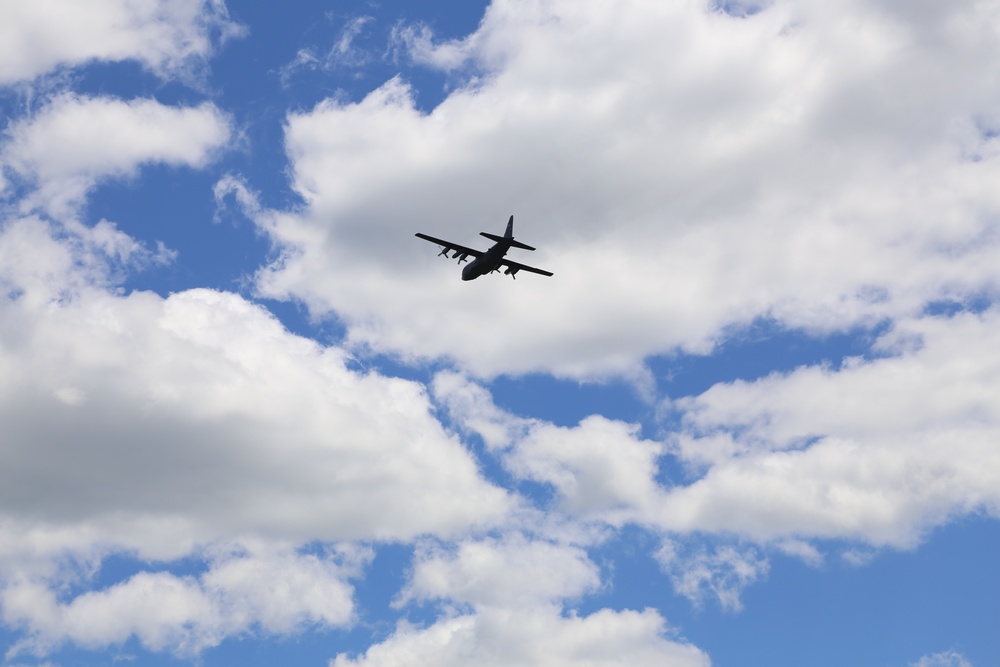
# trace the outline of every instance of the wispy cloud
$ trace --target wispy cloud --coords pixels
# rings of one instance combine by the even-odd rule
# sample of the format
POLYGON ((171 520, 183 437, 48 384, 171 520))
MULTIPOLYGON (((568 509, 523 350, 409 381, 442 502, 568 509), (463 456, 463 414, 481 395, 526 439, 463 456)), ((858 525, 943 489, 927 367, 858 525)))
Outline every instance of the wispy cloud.
POLYGON ((700 607, 707 596, 713 598, 726 610, 734 612, 742 611, 741 593, 748 586, 769 573, 770 563, 753 548, 724 545, 712 548, 683 546, 667 541, 656 554, 656 558, 663 569, 670 577, 675 591, 700 607))
POLYGON ((961 654, 955 651, 947 651, 925 656, 916 662, 911 663, 911 667, 972 667, 972 664, 961 654))
POLYGON ((371 27, 375 19, 371 16, 359 16, 347 19, 330 47, 307 47, 299 49, 294 59, 279 69, 278 75, 283 86, 288 88, 299 70, 331 72, 339 70, 349 70, 358 71, 381 56, 375 46, 359 45, 359 38, 371 27))

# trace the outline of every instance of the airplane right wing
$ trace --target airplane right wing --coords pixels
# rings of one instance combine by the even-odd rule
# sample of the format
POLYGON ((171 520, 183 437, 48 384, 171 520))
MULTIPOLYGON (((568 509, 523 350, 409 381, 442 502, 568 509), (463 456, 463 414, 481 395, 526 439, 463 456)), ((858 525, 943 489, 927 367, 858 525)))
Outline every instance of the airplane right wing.
POLYGON ((500 264, 507 267, 503 274, 510 275, 513 279, 518 271, 525 271, 551 277, 553 273, 545 270, 518 263, 507 259, 502 259, 500 264))
POLYGON ((483 252, 450 242, 446 241, 418 232, 415 236, 439 245, 444 248, 438 253, 447 257, 450 251, 455 251, 451 257, 456 258, 460 258, 460 262, 469 256, 478 258, 483 252))

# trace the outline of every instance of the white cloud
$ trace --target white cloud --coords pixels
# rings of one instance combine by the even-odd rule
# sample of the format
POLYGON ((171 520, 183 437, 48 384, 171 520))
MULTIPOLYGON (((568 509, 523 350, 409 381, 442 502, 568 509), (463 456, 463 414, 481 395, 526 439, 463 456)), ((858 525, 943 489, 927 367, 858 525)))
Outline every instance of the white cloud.
POLYGON ((280 68, 279 73, 279 78, 283 87, 287 88, 296 72, 300 69, 314 69, 320 66, 320 59, 313 49, 303 48, 298 51, 295 58, 290 62, 280 68))
MULTIPOLYGON (((371 16, 358 16, 347 19, 331 46, 322 54, 320 48, 308 47, 299 49, 294 59, 279 69, 279 77, 283 87, 288 87, 299 70, 321 70, 325 72, 348 69, 353 71, 360 77, 362 68, 380 57, 372 48, 358 44, 359 39, 369 28, 375 18, 371 16)), ((332 20, 334 15, 328 14, 327 19, 332 20)))
POLYGON ((911 667, 972 667, 971 663, 961 654, 955 651, 945 651, 945 652, 929 655, 923 657, 915 663, 911 663, 911 667))
POLYGON ((427 549, 417 555, 411 579, 401 597, 402 604, 414 600, 447 599, 481 608, 492 607, 511 610, 530 607, 575 597, 596 590, 600 582, 597 569, 582 549, 539 541, 531 541, 516 535, 500 540, 492 539, 462 542, 453 550, 437 548, 427 549))
POLYGON ((703 547, 686 553, 678 544, 667 541, 655 555, 662 568, 670 577, 675 591, 687 598, 697 606, 701 606, 706 595, 716 598, 722 608, 735 612, 742 610, 741 594, 742 590, 769 572, 769 561, 759 555, 755 549, 749 548, 738 549, 730 544, 717 547, 710 552, 703 547))
POLYGON ((463 67, 475 53, 474 43, 477 33, 465 39, 453 40, 443 43, 434 43, 432 30, 425 24, 397 25, 391 33, 391 44, 394 49, 404 51, 413 62, 445 71, 452 71, 463 67))
POLYGON ((813 545, 805 541, 796 539, 788 539, 775 544, 775 547, 784 554, 798 558, 807 564, 813 567, 818 567, 822 565, 825 559, 823 554, 813 545))
POLYGON ((706 433, 722 424, 737 425, 746 432, 745 443, 761 441, 775 448, 793 448, 811 435, 828 434, 847 436, 892 434, 902 432, 926 432, 936 427, 1000 423, 1000 402, 993 389, 1000 376, 1000 357, 993 351, 992 336, 1000 322, 1000 310, 992 308, 982 313, 960 313, 952 317, 928 317, 902 322, 877 341, 877 348, 892 355, 866 362, 856 358, 840 370, 814 366, 799 369, 787 375, 776 375, 751 383, 741 382, 718 384, 700 396, 677 401, 675 405, 684 410, 686 424, 693 433, 706 433))
POLYGON ((515 478, 550 484, 556 495, 552 509, 568 517, 614 525, 633 523, 675 535, 702 534, 735 535, 819 565, 823 558, 812 539, 855 540, 866 546, 914 547, 929 531, 958 515, 980 512, 1000 515, 1000 462, 994 445, 1000 432, 1000 404, 993 388, 1000 382, 1000 360, 994 345, 1000 310, 994 308, 979 314, 961 313, 951 317, 924 317, 901 323, 881 337, 875 346, 889 356, 850 360, 842 368, 808 367, 754 381, 720 384, 697 396, 670 402, 681 419, 680 428, 663 443, 642 439, 633 426, 592 415, 572 429, 520 418, 496 408, 485 389, 451 372, 437 375, 434 392, 460 428, 481 434, 515 478), (669 453, 689 467, 692 476, 666 487, 656 481, 662 456, 669 453))
POLYGON ((995 444, 1000 433, 1000 405, 994 388, 1000 380, 1000 362, 994 343, 1000 312, 995 308, 980 314, 965 313, 950 317, 927 317, 902 324, 886 337, 888 343, 903 340, 917 341, 894 356, 849 364, 838 371, 813 366, 756 381, 718 385, 702 395, 674 403, 685 411, 686 429, 677 442, 677 455, 708 470, 705 476, 688 486, 673 488, 662 510, 661 525, 677 530, 731 531, 763 540, 795 536, 860 539, 874 545, 912 546, 931 528, 958 514, 983 511, 1000 516, 1000 461, 995 444))
POLYGON ((446 406, 453 422, 466 432, 478 434, 499 457, 507 470, 517 478, 550 485, 556 491, 557 509, 570 516, 619 525, 653 516, 665 497, 655 481, 659 457, 666 452, 664 444, 640 438, 638 426, 591 414, 574 427, 560 427, 542 420, 524 419, 498 409, 486 389, 455 373, 443 372, 436 375, 433 384, 434 396, 446 406))
POLYGON ((380 667, 413 666, 455 667, 473 664, 486 666, 523 667, 543 666, 550 667, 578 666, 597 667, 626 664, 640 666, 707 667, 709 660, 705 654, 690 644, 665 637, 664 619, 654 610, 617 612, 605 609, 585 617, 561 617, 557 608, 541 607, 529 610, 490 610, 443 620, 423 629, 401 624, 389 639, 368 649, 364 655, 356 658, 340 655, 330 662, 331 667, 380 667))
POLYGON ((519 477, 552 484, 558 493, 561 508, 571 514, 598 518, 616 525, 635 520, 652 509, 663 496, 654 480, 657 470, 657 460, 663 452, 662 444, 638 438, 638 427, 592 415, 573 428, 556 427, 550 424, 540 424, 523 439, 505 459, 506 465, 519 477))
POLYGON ((354 43, 360 34, 365 30, 365 26, 374 19, 369 16, 361 16, 349 20, 345 25, 327 57, 328 63, 351 67, 357 67, 366 63, 369 57, 366 53, 358 48, 354 43))
POLYGON ((521 418, 502 410, 495 405, 489 392, 483 387, 470 381, 460 374, 446 371, 435 375, 432 385, 434 398, 446 407, 453 423, 467 433, 478 435, 489 449, 506 448, 524 436, 529 429, 539 424, 538 421, 521 418))
POLYGON ((109 256, 128 246, 129 237, 113 230, 72 226, 57 230, 37 218, 11 219, 0 228, 0 261, 0 319, 0 421, 5 425, 0 485, 0 575, 4 621, 28 634, 19 648, 43 654, 66 640, 91 648, 120 643, 134 636, 148 649, 192 653, 254 628, 270 633, 288 633, 312 624, 343 625, 351 619, 350 589, 340 570, 313 556, 275 553, 279 545, 350 540, 406 540, 429 534, 445 539, 502 523, 516 501, 483 479, 471 454, 432 417, 430 401, 421 384, 348 369, 349 355, 289 333, 269 312, 234 294, 198 289, 162 297, 144 291, 122 296, 110 291, 109 256), (263 544, 265 556, 215 558, 209 571, 197 579, 148 570, 110 588, 61 600, 60 587, 87 582, 107 554, 125 552, 142 560, 174 560, 234 541, 263 544))
POLYGON ((289 334, 271 315, 235 295, 195 289, 163 299, 145 292, 123 297, 86 292, 65 305, 32 307, 21 299, 3 303, 0 403, 6 434, 2 497, 9 516, 31 517, 52 523, 95 521, 118 525, 123 516, 176 518, 189 525, 192 540, 248 532, 294 539, 406 538, 425 532, 454 532, 478 522, 498 520, 510 505, 505 493, 482 480, 469 453, 430 416, 427 398, 419 385, 374 374, 360 375, 347 369, 345 354, 289 334), (67 387, 76 400, 65 402, 67 387))
MULTIPOLYGON (((815 563, 823 558, 809 539, 832 538, 905 547, 956 513, 1000 512, 995 345, 998 311, 947 318, 917 317, 930 300, 997 293, 998 94, 985 64, 998 60, 996 8, 969 0, 929 7, 840 0, 821 5, 783 0, 737 21, 698 2, 646 3, 551 0, 537 3, 495 2, 475 35, 441 45, 425 30, 400 36, 414 60, 449 71, 475 63, 483 74, 427 115, 416 111, 407 84, 395 78, 356 104, 333 100, 288 117, 286 142, 302 210, 268 211, 244 179, 224 176, 213 191, 221 207, 229 195, 282 247, 282 258, 257 276, 261 294, 303 299, 316 314, 335 313, 348 324, 348 345, 395 353, 408 360, 448 357, 471 376, 542 371, 577 377, 640 376, 643 357, 678 348, 705 353, 735 325, 762 317, 819 332, 890 319, 896 327, 881 343, 891 357, 725 385, 672 404, 684 418, 682 432, 665 444, 643 438, 636 427, 594 415, 571 429, 507 414, 462 373, 438 373, 432 392, 464 433, 476 433, 516 479, 549 484, 555 496, 534 536, 635 522, 669 536, 659 560, 681 594, 739 609, 741 590, 767 573, 770 546, 815 563), (469 285, 411 234, 419 230, 471 244, 477 230, 498 228, 513 211, 519 236, 541 248, 518 258, 556 271, 554 279, 481 280, 469 285), (669 451, 702 477, 665 489, 656 482, 659 459, 669 451), (684 550, 689 533, 737 534, 757 547, 684 550)), ((421 384, 350 369, 348 352, 291 335, 259 305, 218 290, 115 295, 115 269, 168 260, 103 221, 88 229, 71 219, 101 179, 131 177, 146 162, 204 167, 231 135, 230 120, 211 103, 192 108, 62 94, 8 128, 2 147, 3 177, 35 188, 0 228, 0 412, 5 438, 0 477, 0 569, 3 618, 30 636, 20 649, 43 653, 63 641, 101 647, 135 638, 149 649, 192 653, 242 632, 289 633, 308 625, 345 626, 353 615, 344 569, 293 549, 304 541, 455 539, 420 551, 402 601, 449 600, 475 609, 420 629, 405 626, 360 657, 337 656, 332 665, 450 664, 708 664, 703 652, 669 636, 659 613, 605 610, 580 618, 560 608, 561 601, 595 591, 601 578, 581 547, 515 537, 470 539, 470 530, 528 525, 515 497, 484 480, 467 448, 438 422, 421 384), (200 577, 146 571, 107 589, 66 597, 64 583, 86 581, 108 552, 168 560, 254 539, 273 548, 266 554, 217 557, 200 577)), ((221 4, 180 3, 142 29, 142 45, 94 29, 108 49, 67 42, 22 51, 0 75, 14 81, 89 59, 135 58, 164 77, 209 53, 208 34, 228 24, 221 4)), ((31 9, 7 24, 57 35, 61 19, 31 9)), ((354 23, 334 50, 349 55, 363 23, 354 23)), ((319 61, 303 50, 300 66, 319 61)))
MULTIPOLYGON (((296 545, 316 541, 411 539, 428 533, 444 539, 502 522, 516 501, 483 479, 468 451, 436 421, 422 385, 348 369, 349 355, 289 333, 264 309, 235 294, 199 289, 169 295, 118 292, 120 272, 173 258, 166 248, 148 249, 107 221, 88 226, 77 219, 88 193, 105 178, 130 178, 146 163, 203 168, 230 137, 230 120, 212 104, 178 109, 150 100, 122 100, 61 93, 6 129, 0 153, 4 174, 21 187, 0 221, 0 420, 4 425, 0 489, 0 603, 4 623, 25 635, 12 651, 45 654, 66 641, 93 649, 136 639, 147 649, 190 655, 245 632, 288 634, 312 625, 341 626, 352 621, 353 607, 344 569, 323 558, 293 552, 296 545), (204 556, 233 541, 264 545, 262 554, 209 556, 209 570, 198 577, 151 570, 148 561, 204 556), (141 572, 105 589, 66 595, 90 584, 104 557, 121 552, 146 563, 141 572)), ((228 176, 214 190, 219 201, 230 195, 253 214, 260 207, 244 181, 228 176)))
POLYGON ((304 625, 317 623, 329 626, 345 625, 353 621, 352 589, 344 580, 344 573, 330 561, 313 555, 281 554, 276 557, 256 558, 252 557, 230 558, 215 566, 202 577, 204 587, 216 597, 224 600, 225 613, 236 616, 235 625, 246 627, 255 623, 267 632, 285 634, 296 632, 304 625))
POLYGON ((501 664, 505 665, 618 664, 611 656, 631 664, 645 664, 649 661, 666 660, 668 664, 707 664, 707 658, 695 647, 672 639, 660 615, 652 610, 637 612, 605 609, 584 618, 562 608, 565 603, 600 590, 601 583, 599 570, 582 548, 512 533, 500 537, 465 540, 454 544, 419 544, 408 582, 393 605, 399 607, 414 603, 440 602, 443 616, 431 626, 418 629, 401 620, 395 634, 354 661, 341 654, 330 666, 417 664, 501 664), (474 612, 463 616, 461 610, 474 612))
POLYGON ((0 85, 32 79, 62 66, 75 66, 94 61, 136 60, 161 77, 187 75, 195 62, 205 60, 212 52, 212 39, 217 34, 222 39, 242 34, 244 29, 230 20, 224 3, 220 0, 153 0, 138 2, 123 0, 96 0, 83 4, 69 0, 39 0, 29 3, 4 3, 0 10, 0 85))
POLYGON ((449 358, 474 375, 545 371, 578 377, 636 373, 644 357, 678 348, 704 353, 732 326, 766 317, 786 326, 828 331, 919 313, 930 300, 997 291, 998 140, 992 131, 1000 101, 989 64, 999 59, 995 7, 979 2, 948 3, 932 18, 915 7, 846 0, 829 3, 777 2, 746 18, 734 18, 698 2, 615 4, 555 0, 541 3, 493 2, 477 32, 463 43, 486 73, 426 114, 416 111, 406 84, 394 78, 356 104, 330 100, 288 118, 286 144, 304 210, 266 217, 262 225, 288 253, 258 277, 264 294, 300 298, 316 313, 334 312, 349 325, 349 343, 414 358, 449 358), (555 271, 553 279, 527 275, 515 282, 491 277, 464 284, 456 267, 434 260, 435 250, 412 236, 418 230, 474 246, 476 232, 499 227, 514 212, 517 234, 540 250, 516 257, 555 271))
POLYGON ((245 178, 234 174, 226 174, 212 187, 217 210, 213 220, 217 223, 220 219, 220 212, 226 208, 226 202, 228 197, 232 196, 243 215, 253 218, 260 215, 262 209, 259 199, 259 194, 250 187, 245 178))
POLYGON ((45 642, 50 637, 56 640, 66 637, 92 647, 124 642, 133 633, 149 648, 160 651, 168 645, 182 645, 186 642, 183 636, 185 626, 199 626, 206 623, 208 603, 195 583, 164 573, 140 573, 128 581, 107 591, 86 593, 67 606, 61 606, 52 591, 41 585, 28 583, 10 586, 3 591, 4 620, 7 624, 27 628, 42 636, 15 647, 13 653, 30 650, 43 654, 52 647, 45 642))
POLYGON ((56 592, 40 582, 22 581, 7 585, 0 594, 4 623, 24 629, 29 636, 14 647, 8 655, 29 651, 43 655, 67 640, 92 649, 123 643, 134 635, 146 649, 192 655, 229 637, 256 630, 269 634, 289 634, 309 625, 331 627, 348 625, 353 619, 352 591, 336 564, 309 554, 275 554, 231 557, 215 563, 200 577, 175 575, 168 572, 142 572, 106 589, 83 593, 66 602, 58 599, 56 592))
POLYGON ((34 187, 35 191, 19 202, 22 212, 37 208, 57 218, 71 217, 82 203, 85 196, 102 178, 133 176, 142 164, 161 163, 175 166, 204 167, 228 139, 231 131, 228 117, 210 102, 194 107, 171 107, 150 99, 126 101, 104 97, 84 97, 64 92, 53 98, 33 116, 19 120, 10 126, 0 147, 0 164, 34 187))
POLYGON ((47 302, 68 293, 76 293, 90 285, 107 283, 110 279, 110 257, 128 257, 142 252, 142 248, 130 237, 114 230, 110 224, 103 225, 104 234, 97 228, 86 228, 81 225, 72 226, 75 234, 67 234, 65 241, 60 243, 53 237, 56 232, 52 225, 36 217, 6 219, 0 229, 0 285, 4 297, 15 297, 34 304, 47 302))

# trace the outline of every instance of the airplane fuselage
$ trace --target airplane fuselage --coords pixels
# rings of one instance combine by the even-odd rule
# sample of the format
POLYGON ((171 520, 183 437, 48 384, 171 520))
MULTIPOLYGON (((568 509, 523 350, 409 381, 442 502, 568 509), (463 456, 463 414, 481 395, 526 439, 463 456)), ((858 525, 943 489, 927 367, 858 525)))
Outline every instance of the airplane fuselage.
POLYGON ((500 268, 502 260, 510 248, 510 243, 501 241, 496 243, 482 255, 475 259, 465 266, 462 272, 462 280, 467 281, 472 280, 480 276, 485 275, 500 268))

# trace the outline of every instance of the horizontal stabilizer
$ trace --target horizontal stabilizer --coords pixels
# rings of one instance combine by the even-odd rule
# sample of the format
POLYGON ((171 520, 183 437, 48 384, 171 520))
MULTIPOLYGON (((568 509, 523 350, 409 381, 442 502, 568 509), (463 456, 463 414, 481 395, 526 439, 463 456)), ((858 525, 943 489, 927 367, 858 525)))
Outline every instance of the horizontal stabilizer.
POLYGON ((512 239, 503 237, 486 232, 480 232, 480 235, 496 242, 502 242, 509 243, 511 247, 533 251, 535 248, 512 239))

